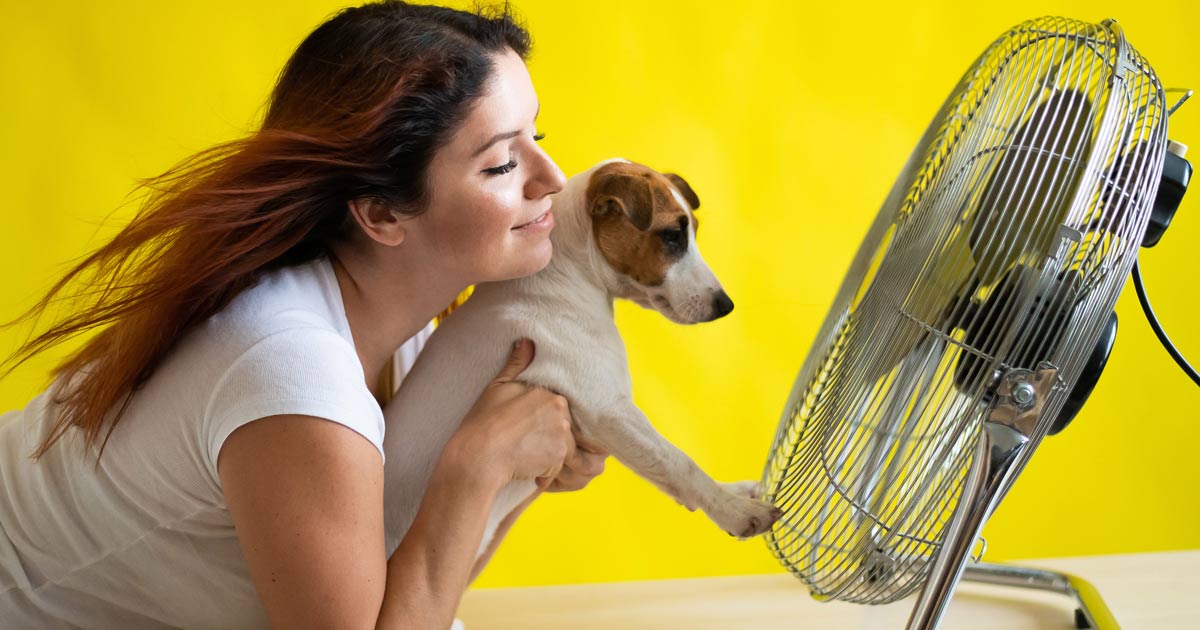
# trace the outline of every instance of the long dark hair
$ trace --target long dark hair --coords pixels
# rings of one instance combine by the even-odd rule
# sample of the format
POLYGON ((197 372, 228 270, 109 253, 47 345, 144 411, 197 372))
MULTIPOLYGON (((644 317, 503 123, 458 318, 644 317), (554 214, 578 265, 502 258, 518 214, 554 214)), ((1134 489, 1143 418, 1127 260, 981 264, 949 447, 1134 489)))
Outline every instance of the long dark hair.
POLYGON ((76 280, 83 286, 74 291, 74 313, 25 343, 8 360, 5 375, 37 353, 87 330, 105 327, 51 372, 72 386, 55 390, 63 413, 33 456, 42 456, 72 425, 83 430, 89 447, 103 436, 99 454, 137 391, 187 330, 220 310, 267 271, 319 258, 356 226, 348 212, 349 199, 374 198, 405 214, 418 214, 426 204, 426 170, 435 151, 446 143, 481 94, 493 68, 493 56, 509 48, 525 59, 530 49, 530 35, 512 16, 508 6, 471 12, 385 0, 339 11, 310 34, 288 60, 272 92, 261 128, 248 136, 203 150, 155 177, 137 181, 148 197, 134 218, 117 236, 78 263, 30 310, 3 328, 37 317, 76 280))

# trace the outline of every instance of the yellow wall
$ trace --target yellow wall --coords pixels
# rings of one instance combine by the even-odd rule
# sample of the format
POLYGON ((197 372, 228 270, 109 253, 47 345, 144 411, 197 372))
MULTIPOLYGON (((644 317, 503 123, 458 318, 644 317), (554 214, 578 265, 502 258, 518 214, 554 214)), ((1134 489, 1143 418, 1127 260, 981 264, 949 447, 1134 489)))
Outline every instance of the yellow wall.
MULTIPOLYGON (((1200 65, 1192 39, 1200 29, 1200 15, 1190 1, 936 2, 824 3, 803 10, 794 2, 699 2, 518 0, 536 38, 532 72, 541 98, 545 146, 569 174, 616 154, 684 174, 702 197, 702 249, 738 306, 720 322, 685 329, 627 304, 616 311, 630 350, 637 400, 663 433, 718 479, 757 478, 789 387, 858 243, 921 130, 969 63, 1003 30, 1027 18, 1058 13, 1092 21, 1114 16, 1169 86, 1200 86, 1200 65)), ((73 258, 96 246, 111 227, 93 235, 97 223, 119 204, 135 178, 156 174, 191 152, 247 131, 256 120, 276 73, 303 36, 339 5, 335 1, 211 2, 10 3, 0 24, 0 270, 0 317, 15 317, 73 258)), ((1118 303, 1122 329, 1108 370, 1075 426, 1046 443, 987 529, 991 559, 1175 549, 1200 546, 1198 393, 1154 341, 1130 287, 1118 303)), ((546 497, 527 513, 480 583, 495 586, 780 571, 761 541, 736 542, 615 464, 585 492, 546 497)), ((1178 345, 1200 363, 1194 272, 1200 240, 1200 191, 1193 191, 1161 245, 1143 256, 1145 277, 1159 313, 1178 345)), ((50 356, 0 382, 0 410, 21 406, 41 387, 50 356)), ((1172 120, 1174 138, 1200 146, 1200 97, 1172 120)), ((22 337, 11 331, 0 334, 0 350, 11 350, 22 337)), ((131 214, 128 207, 113 214, 116 225, 131 214)))

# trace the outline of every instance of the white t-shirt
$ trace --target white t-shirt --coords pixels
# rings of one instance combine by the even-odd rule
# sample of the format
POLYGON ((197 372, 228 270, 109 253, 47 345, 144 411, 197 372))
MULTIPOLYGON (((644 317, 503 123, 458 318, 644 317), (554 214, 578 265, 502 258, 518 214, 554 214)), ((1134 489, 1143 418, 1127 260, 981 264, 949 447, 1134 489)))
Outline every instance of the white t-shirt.
MULTIPOLYGON (((224 439, 236 428, 254 419, 277 414, 306 414, 344 424, 372 442, 383 456, 384 418, 369 389, 353 344, 336 277, 327 257, 274 271, 236 297, 225 309, 185 335, 134 398, 108 442, 97 470, 94 452, 82 451, 82 432, 73 428, 37 462, 28 456, 48 433, 57 413, 51 397, 57 381, 22 409, 0 415, 0 554, 0 628, 265 628, 266 618, 249 576, 217 476, 216 460, 224 439)), ((403 375, 431 330, 429 326, 396 355, 403 375)))

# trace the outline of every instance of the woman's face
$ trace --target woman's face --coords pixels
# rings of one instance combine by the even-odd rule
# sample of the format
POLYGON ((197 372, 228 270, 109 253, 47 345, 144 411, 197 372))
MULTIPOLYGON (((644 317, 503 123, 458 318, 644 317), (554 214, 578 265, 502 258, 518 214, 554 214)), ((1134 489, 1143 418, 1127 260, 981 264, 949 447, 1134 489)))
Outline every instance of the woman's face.
POLYGON ((560 191, 566 182, 562 171, 539 146, 535 122, 540 107, 527 68, 519 56, 512 51, 494 56, 494 68, 485 90, 449 143, 436 152, 428 169, 429 205, 423 213, 412 219, 410 236, 418 236, 443 269, 471 283, 509 279, 534 274, 549 262, 552 251, 549 237, 553 224, 550 195, 560 191))

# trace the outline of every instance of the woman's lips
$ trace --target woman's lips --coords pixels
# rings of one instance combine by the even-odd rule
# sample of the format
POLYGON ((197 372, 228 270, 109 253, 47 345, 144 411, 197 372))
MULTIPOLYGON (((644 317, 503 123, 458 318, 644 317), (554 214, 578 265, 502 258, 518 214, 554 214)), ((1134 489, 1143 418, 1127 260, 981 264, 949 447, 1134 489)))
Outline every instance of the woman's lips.
POLYGON ((526 231, 547 230, 553 227, 554 221, 552 212, 548 210, 532 221, 513 228, 514 231, 526 231))

